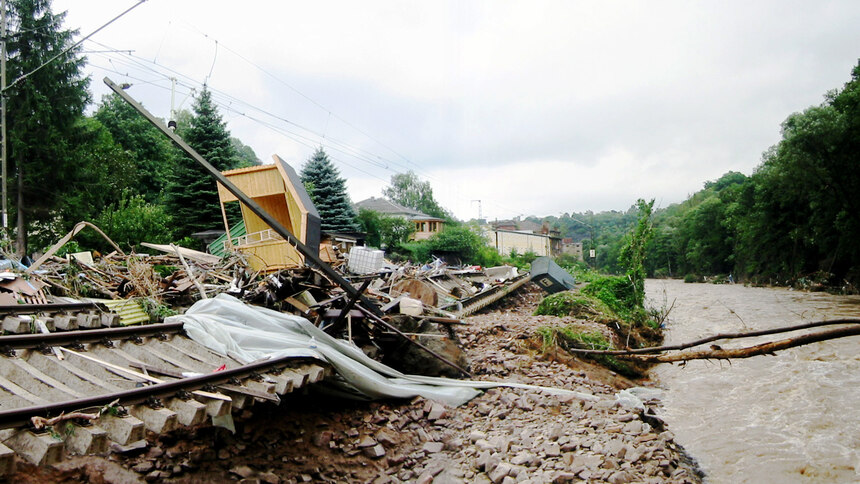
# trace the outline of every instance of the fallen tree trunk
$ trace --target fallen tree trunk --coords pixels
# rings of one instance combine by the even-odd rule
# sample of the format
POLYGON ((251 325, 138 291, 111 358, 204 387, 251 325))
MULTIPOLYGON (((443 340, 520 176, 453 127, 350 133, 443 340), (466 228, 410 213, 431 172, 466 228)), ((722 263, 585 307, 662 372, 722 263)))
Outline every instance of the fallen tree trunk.
POLYGON ((772 355, 777 351, 817 342, 849 336, 860 335, 860 324, 854 324, 847 327, 807 334, 778 341, 765 343, 745 348, 723 349, 714 345, 708 350, 689 351, 675 354, 649 355, 626 354, 617 356, 621 358, 653 363, 674 362, 701 359, 716 359, 747 358, 762 355, 772 355))
POLYGON ((854 319, 839 319, 814 322, 791 326, 755 331, 740 333, 725 333, 713 335, 690 342, 673 345, 633 349, 617 350, 601 350, 570 348, 566 350, 574 353, 591 354, 598 354, 618 356, 657 353, 674 350, 681 350, 723 339, 734 339, 770 335, 817 327, 835 325, 848 324, 860 326, 860 320, 854 319))

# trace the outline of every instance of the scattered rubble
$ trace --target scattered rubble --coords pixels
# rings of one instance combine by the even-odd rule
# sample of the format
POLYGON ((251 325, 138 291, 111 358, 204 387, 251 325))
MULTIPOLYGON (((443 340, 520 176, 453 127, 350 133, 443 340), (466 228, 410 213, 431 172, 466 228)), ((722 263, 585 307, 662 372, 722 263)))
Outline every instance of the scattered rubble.
MULTIPOLYGON (((106 462, 83 457, 64 463, 55 475, 70 479, 76 462, 79 476, 87 476, 93 466, 117 465, 121 470, 133 470, 142 482, 364 482, 385 483, 408 482, 578 482, 582 481, 631 482, 699 482, 701 477, 668 431, 659 428, 659 419, 644 420, 639 410, 622 406, 616 397, 619 387, 629 387, 637 383, 610 375, 604 368, 581 362, 569 365, 530 348, 526 335, 538 325, 570 322, 560 318, 530 315, 541 295, 534 286, 527 286, 488 312, 471 317, 453 329, 464 344, 474 371, 481 379, 506 380, 571 389, 596 395, 596 403, 549 395, 537 391, 502 388, 490 390, 461 407, 452 408, 418 397, 411 401, 353 402, 331 399, 313 392, 288 398, 279 406, 259 405, 236 416, 236 435, 219 428, 182 429, 157 438, 150 437, 148 448, 109 456, 106 462)), ((14 478, 34 483, 25 467, 14 478)), ((52 482, 42 469, 38 482, 52 482)), ((659 408, 659 401, 646 401, 648 408, 659 408)))

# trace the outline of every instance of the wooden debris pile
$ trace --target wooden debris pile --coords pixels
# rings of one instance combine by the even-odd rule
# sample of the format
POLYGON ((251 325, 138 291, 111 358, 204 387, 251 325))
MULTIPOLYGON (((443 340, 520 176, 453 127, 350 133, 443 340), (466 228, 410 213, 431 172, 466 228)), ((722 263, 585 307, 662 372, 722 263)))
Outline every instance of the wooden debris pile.
MULTIPOLYGON (((499 299, 528 281, 528 276, 511 267, 483 269, 476 267, 450 268, 439 262, 424 266, 387 264, 377 272, 351 275, 342 259, 335 270, 307 266, 261 274, 250 271, 246 260, 238 253, 222 258, 182 247, 143 243, 144 247, 158 251, 159 255, 127 254, 118 249, 106 255, 79 253, 62 259, 51 252, 42 257, 21 276, 4 282, 0 276, 0 299, 7 285, 18 291, 8 301, 26 302, 32 297, 43 303, 70 301, 62 298, 97 299, 103 302, 128 301, 138 308, 133 316, 127 315, 123 324, 153 321, 178 313, 198 300, 228 293, 248 303, 304 316, 333 336, 347 340, 394 366, 410 372, 453 376, 468 375, 468 366, 451 325, 463 324, 460 318, 499 299)), ((50 250, 55 251, 61 247, 62 240, 50 250)))
POLYGON ((90 263, 73 257, 68 259, 54 257, 42 264, 39 269, 30 275, 31 280, 38 280, 48 285, 53 295, 75 298, 96 298, 119 299, 144 298, 168 307, 180 307, 189 305, 201 297, 195 288, 199 284, 208 296, 227 290, 236 277, 235 273, 244 271, 237 258, 212 261, 188 259, 184 265, 177 254, 164 254, 158 255, 136 254, 124 256, 113 252, 90 263))

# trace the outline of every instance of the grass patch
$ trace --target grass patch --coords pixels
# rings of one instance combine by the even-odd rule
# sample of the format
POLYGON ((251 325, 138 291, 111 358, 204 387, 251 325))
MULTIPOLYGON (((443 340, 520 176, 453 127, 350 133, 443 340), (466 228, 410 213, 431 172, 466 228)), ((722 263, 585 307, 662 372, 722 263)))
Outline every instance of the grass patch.
POLYGON ((627 278, 618 276, 599 276, 582 289, 582 293, 599 299, 616 313, 626 319, 635 311, 636 307, 633 284, 627 278))
MULTIPOLYGON (((609 339, 603 334, 598 331, 592 331, 588 332, 580 331, 568 326, 556 327, 549 327, 545 326, 537 329, 536 333, 541 339, 541 345, 543 353, 548 353, 560 348, 567 350, 574 348, 578 349, 609 350, 614 349, 609 339)), ((643 373, 626 362, 611 355, 587 354, 572 353, 579 357, 591 360, 617 373, 628 377, 637 378, 643 376, 643 373)))
POLYGON ((562 317, 571 316, 580 319, 585 319, 605 323, 609 321, 618 319, 610 307, 597 298, 570 291, 565 291, 550 295, 544 298, 535 310, 535 315, 548 315, 562 317))

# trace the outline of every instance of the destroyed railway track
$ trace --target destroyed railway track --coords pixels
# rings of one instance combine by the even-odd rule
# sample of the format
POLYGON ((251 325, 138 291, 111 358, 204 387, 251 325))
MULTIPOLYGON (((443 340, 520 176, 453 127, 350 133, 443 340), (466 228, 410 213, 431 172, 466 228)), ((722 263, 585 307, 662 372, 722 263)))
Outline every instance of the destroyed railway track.
POLYGON ((515 291, 527 283, 531 281, 531 276, 527 273, 519 275, 508 284, 502 285, 498 285, 489 290, 481 292, 473 296, 449 305, 443 309, 451 310, 456 317, 463 318, 473 314, 478 311, 501 299, 507 295, 515 291))
POLYGON ((279 401, 279 396, 323 379, 331 372, 327 365, 316 360, 292 358, 276 358, 244 364, 208 349, 183 335, 181 323, 77 330, 42 334, 19 334, 0 337, 0 476, 13 473, 16 455, 38 465, 58 463, 66 453, 89 454, 144 446, 145 429, 159 434, 173 430, 179 425, 192 426, 204 424, 208 419, 227 421, 233 410, 246 408, 258 401, 279 401), (54 427, 38 430, 34 422, 57 417, 54 427), (89 417, 64 419, 64 415, 89 417))

